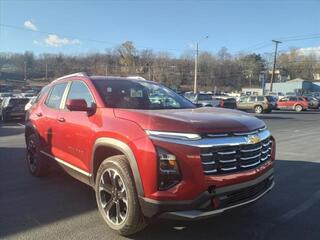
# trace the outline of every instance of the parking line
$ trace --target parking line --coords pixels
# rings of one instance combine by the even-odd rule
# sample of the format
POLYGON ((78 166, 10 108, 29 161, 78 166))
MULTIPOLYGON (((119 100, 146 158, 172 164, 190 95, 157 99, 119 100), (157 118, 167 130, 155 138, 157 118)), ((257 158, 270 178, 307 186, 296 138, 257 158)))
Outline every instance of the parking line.
POLYGON ((20 126, 26 127, 25 126, 25 125, 20 123, 16 123, 20 126))

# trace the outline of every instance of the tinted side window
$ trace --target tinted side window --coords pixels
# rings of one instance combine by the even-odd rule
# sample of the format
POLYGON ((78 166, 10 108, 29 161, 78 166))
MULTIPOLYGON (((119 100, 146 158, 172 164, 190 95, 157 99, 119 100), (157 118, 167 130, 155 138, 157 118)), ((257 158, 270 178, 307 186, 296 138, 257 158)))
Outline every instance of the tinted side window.
POLYGON ((247 102, 248 101, 248 97, 241 97, 239 101, 242 102, 247 102))
POLYGON ((49 90, 50 89, 49 86, 44 86, 46 87, 43 87, 37 96, 34 102, 35 103, 36 103, 40 100, 42 96, 46 94, 49 90))
POLYGON ((254 96, 250 96, 249 101, 250 102, 255 102, 256 101, 256 97, 254 96))
POLYGON ((297 98, 295 97, 291 97, 290 96, 289 101, 297 101, 297 98))
POLYGON ((53 86, 53 88, 50 94, 46 100, 45 104, 49 107, 58 109, 60 106, 61 100, 65 89, 67 85, 67 83, 63 83, 53 86))
POLYGON ((258 96, 257 99, 257 101, 264 101, 264 97, 262 96, 258 96))
POLYGON ((70 99, 84 99, 86 102, 88 107, 90 107, 92 103, 93 102, 94 102, 93 98, 87 86, 83 83, 79 81, 73 81, 68 94, 67 100, 70 99))

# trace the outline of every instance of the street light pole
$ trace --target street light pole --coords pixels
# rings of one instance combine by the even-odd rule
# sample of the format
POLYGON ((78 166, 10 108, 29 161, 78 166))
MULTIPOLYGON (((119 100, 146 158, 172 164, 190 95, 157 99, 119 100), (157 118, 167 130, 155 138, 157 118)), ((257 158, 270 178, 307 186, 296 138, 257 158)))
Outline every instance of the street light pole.
POLYGON ((198 65, 198 57, 199 51, 198 46, 198 42, 196 43, 196 47, 195 62, 195 68, 194 83, 194 93, 197 93, 197 81, 198 65))
POLYGON ((26 82, 27 78, 26 65, 26 61, 24 61, 24 79, 26 82))
POLYGON ((274 77, 275 73, 276 62, 277 54, 278 44, 281 43, 283 42, 281 42, 276 40, 272 40, 275 44, 275 48, 274 57, 273 66, 272 73, 270 81, 270 92, 272 92, 273 86, 274 77))
MULTIPOLYGON (((198 63, 199 47, 199 43, 201 41, 196 42, 196 47, 195 62, 195 67, 194 82, 194 93, 197 93, 197 81, 198 67, 198 63)), ((201 40, 203 40, 208 38, 210 36, 206 36, 206 37, 201 40)))
POLYGON ((48 65, 46 61, 45 68, 45 78, 47 82, 48 79, 48 65))

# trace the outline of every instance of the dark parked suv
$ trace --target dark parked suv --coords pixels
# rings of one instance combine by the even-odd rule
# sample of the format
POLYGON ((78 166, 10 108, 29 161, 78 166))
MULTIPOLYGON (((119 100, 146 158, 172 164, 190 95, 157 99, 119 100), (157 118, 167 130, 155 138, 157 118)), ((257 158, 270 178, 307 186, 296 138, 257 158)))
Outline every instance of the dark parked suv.
POLYGON ((259 199, 274 187, 273 170, 275 155, 275 141, 264 122, 246 113, 222 108, 196 108, 191 102, 167 88, 157 83, 139 78, 121 77, 95 77, 80 73, 57 79, 43 89, 28 113, 25 134, 27 148, 26 157, 29 170, 33 176, 43 176, 47 174, 52 163, 56 162, 72 176, 89 185, 95 190, 97 205, 102 217, 108 226, 122 235, 129 235, 141 230, 146 226, 147 220, 157 217, 173 217, 179 219, 200 219, 220 214, 227 210, 249 204, 259 199))
POLYGON ((0 107, 0 113, 1 119, 4 123, 5 122, 13 118, 22 118, 22 120, 25 116, 25 106, 29 101, 29 99, 27 98, 21 98, 7 97, 3 99, 1 104, 0 107))

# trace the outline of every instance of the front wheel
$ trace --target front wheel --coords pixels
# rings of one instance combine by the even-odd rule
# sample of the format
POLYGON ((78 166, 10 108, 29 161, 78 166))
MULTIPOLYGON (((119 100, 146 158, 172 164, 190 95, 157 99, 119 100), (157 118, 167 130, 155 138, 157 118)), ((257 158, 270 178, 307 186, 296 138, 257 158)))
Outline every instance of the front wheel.
POLYGON ((40 150, 40 142, 38 136, 35 134, 31 134, 27 139, 26 160, 28 169, 33 176, 39 177, 47 175, 49 172, 49 166, 46 161, 41 155, 40 150))
POLYGON ((296 113, 297 112, 301 112, 303 109, 304 108, 300 105, 296 105, 295 108, 296 113))
POLYGON ((124 236, 128 236, 142 230, 146 225, 145 219, 141 211, 136 190, 134 184, 133 177, 129 165, 125 156, 121 155, 117 155, 108 158, 103 161, 100 166, 97 173, 95 187, 97 204, 101 215, 109 227, 124 236))

